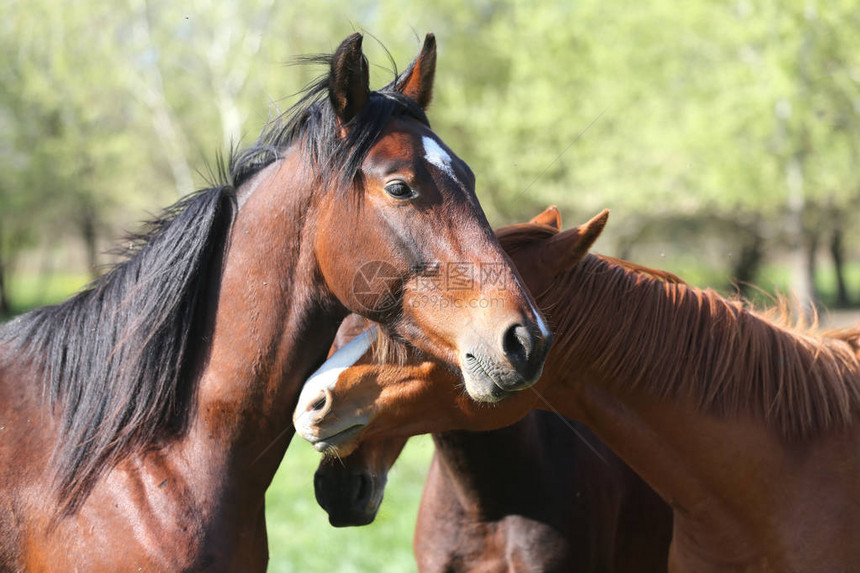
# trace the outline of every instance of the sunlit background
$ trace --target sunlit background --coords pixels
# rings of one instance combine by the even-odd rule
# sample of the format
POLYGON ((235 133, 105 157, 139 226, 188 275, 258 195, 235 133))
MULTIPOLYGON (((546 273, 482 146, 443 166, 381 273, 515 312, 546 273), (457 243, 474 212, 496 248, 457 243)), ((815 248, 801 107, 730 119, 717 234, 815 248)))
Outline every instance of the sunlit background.
MULTIPOLYGON (((449 0, 426 2, 216 0, 99 2, 94 0, 14 0, 0 3, 0 317, 64 298, 112 263, 108 250, 125 231, 208 181, 219 155, 252 142, 267 120, 289 107, 298 91, 322 70, 287 65, 295 55, 331 51, 349 32, 363 31, 374 86, 385 84, 417 54, 424 33, 435 31, 439 47, 435 97, 429 114, 433 128, 477 173, 479 197, 493 225, 526 220, 551 203, 560 206, 566 227, 583 221, 602 208, 612 208, 612 218, 596 250, 675 272, 692 283, 732 293, 738 290, 764 304, 775 290, 795 294, 803 307, 817 306, 828 324, 860 322, 860 207, 860 11, 852 1, 620 2, 563 0, 556 2, 449 0)), ((411 569, 411 530, 431 445, 427 439, 414 444, 393 477, 379 523, 364 529, 332 530, 312 498, 311 475, 317 454, 295 441, 270 493, 269 522, 273 571, 402 571, 411 569)))

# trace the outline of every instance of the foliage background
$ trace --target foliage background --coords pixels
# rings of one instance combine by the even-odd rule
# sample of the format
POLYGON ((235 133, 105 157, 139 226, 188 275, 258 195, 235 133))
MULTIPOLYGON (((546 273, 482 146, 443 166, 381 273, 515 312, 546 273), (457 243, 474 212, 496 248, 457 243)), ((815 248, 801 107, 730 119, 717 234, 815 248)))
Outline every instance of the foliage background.
MULTIPOLYGON (((518 220, 556 202, 571 225, 607 206, 615 211, 602 250, 679 271, 696 283, 725 288, 735 282, 776 283, 833 305, 847 306, 860 300, 857 227, 860 90, 860 14, 850 0, 816 1, 654 2, 440 0, 432 5, 414 1, 347 1, 193 0, 180 5, 162 0, 97 1, 15 0, 0 5, 0 278, 0 305, 23 309, 51 291, 50 277, 73 274, 77 282, 110 260, 101 254, 124 229, 204 183, 216 153, 252 140, 269 117, 288 107, 294 94, 319 71, 284 65, 295 55, 332 50, 344 36, 356 29, 378 36, 402 69, 414 55, 426 30, 436 32, 440 48, 438 82, 431 117, 434 127, 479 175, 479 196, 494 225, 518 220)), ((393 69, 382 46, 370 37, 365 43, 376 86, 391 79, 393 69)))
MULTIPOLYGON (((218 153, 252 141, 268 119, 290 106, 294 94, 320 71, 284 65, 295 55, 330 51, 354 29, 379 37, 401 70, 415 54, 425 31, 436 32, 439 48, 436 94, 429 116, 435 129, 478 175, 478 194, 493 225, 524 220, 551 203, 559 205, 569 226, 608 206, 614 214, 598 250, 677 272, 694 283, 731 291, 753 282, 767 290, 780 287, 833 308, 860 305, 860 179, 860 12, 850 0, 647 2, 480 0, 394 1, 154 0, 99 1, 9 0, 0 4, 0 316, 64 297, 112 261, 105 251, 123 232, 205 182, 218 153)), ((296 469, 281 474, 272 492, 273 571, 315 571, 378 570, 396 554, 408 563, 411 522, 429 449, 425 440, 404 470, 404 485, 390 493, 406 521, 386 521, 370 530, 345 532, 330 530, 308 494, 313 453, 298 449, 296 469)), ((374 85, 386 84, 394 74, 385 49, 370 36, 365 40, 374 85)), ((387 570, 409 568, 395 559, 387 570)))

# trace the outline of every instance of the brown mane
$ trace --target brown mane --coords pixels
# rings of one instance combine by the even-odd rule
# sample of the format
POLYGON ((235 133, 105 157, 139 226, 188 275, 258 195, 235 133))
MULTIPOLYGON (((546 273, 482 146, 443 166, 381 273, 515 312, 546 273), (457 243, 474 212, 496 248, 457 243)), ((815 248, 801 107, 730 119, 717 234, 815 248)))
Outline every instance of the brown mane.
MULTIPOLYGON (((804 439, 849 426, 860 407, 860 328, 818 331, 816 320, 811 326, 793 316, 785 300, 778 300, 774 308, 755 310, 743 299, 727 299, 713 290, 693 288, 674 274, 616 258, 590 254, 572 269, 558 276, 547 291, 536 295, 540 306, 548 311, 550 326, 556 334, 555 353, 564 348, 567 360, 592 363, 614 378, 668 400, 690 395, 702 411, 724 417, 747 415, 760 419, 789 441, 804 439)), ((496 232, 503 249, 516 260, 516 253, 535 241, 547 239, 559 231, 547 225, 519 224, 502 228, 496 232)), ((402 352, 390 353, 381 334, 379 362, 401 362, 402 352)))
POLYGON ((558 309, 550 319, 557 336, 556 347, 568 351, 570 360, 587 360, 616 379, 668 399, 691 396, 702 411, 725 417, 748 415, 761 419, 787 440, 804 439, 849 426, 860 405, 860 328, 818 332, 793 319, 785 304, 764 312, 753 311, 743 300, 730 300, 709 289, 703 290, 688 286, 672 275, 627 262, 590 255, 573 269, 561 275, 539 302, 543 308, 558 309))
POLYGON ((687 285, 686 281, 671 272, 650 268, 640 264, 618 258, 610 257, 602 255, 598 255, 601 259, 619 266, 636 274, 649 276, 657 280, 669 283, 687 285))

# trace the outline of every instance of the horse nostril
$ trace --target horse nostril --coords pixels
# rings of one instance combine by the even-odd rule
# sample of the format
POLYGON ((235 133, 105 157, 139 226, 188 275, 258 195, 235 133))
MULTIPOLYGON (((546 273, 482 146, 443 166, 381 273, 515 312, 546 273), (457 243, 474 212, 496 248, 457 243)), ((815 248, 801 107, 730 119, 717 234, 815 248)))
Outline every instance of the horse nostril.
POLYGON ((319 421, 329 414, 332 407, 333 397, 331 391, 328 389, 324 389, 314 401, 309 404, 307 410, 313 417, 313 419, 319 421))
POLYGON ((528 363, 534 344, 533 338, 526 327, 519 324, 515 324, 506 330, 504 334, 502 343, 504 352, 515 367, 528 363))
POLYGON ((360 508, 364 508, 369 501, 372 493, 372 481, 369 475, 365 473, 361 473, 356 476, 358 479, 358 486, 354 500, 356 507, 360 508))

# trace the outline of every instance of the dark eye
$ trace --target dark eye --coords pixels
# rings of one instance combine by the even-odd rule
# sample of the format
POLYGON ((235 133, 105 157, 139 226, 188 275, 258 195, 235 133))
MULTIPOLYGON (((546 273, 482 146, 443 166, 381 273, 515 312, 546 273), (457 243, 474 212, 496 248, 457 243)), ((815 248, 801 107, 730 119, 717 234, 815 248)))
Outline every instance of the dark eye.
POLYGON ((397 199, 407 199, 413 197, 415 193, 407 184, 401 181, 394 181, 385 186, 385 190, 389 195, 397 199))

